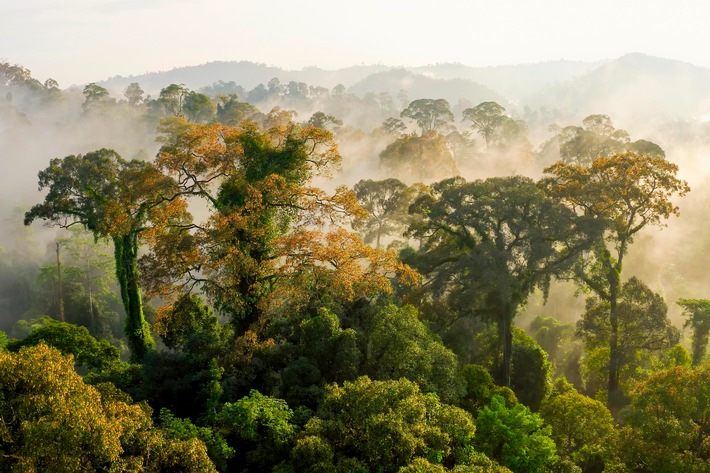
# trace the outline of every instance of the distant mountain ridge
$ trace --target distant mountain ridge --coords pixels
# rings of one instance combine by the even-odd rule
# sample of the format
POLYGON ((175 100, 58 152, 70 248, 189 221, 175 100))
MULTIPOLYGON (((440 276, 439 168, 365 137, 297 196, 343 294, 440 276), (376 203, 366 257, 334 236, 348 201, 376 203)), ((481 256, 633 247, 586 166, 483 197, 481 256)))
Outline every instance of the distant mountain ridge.
POLYGON ((194 66, 181 67, 161 72, 153 72, 145 74, 132 76, 116 76, 97 83, 116 92, 121 91, 131 83, 136 81, 148 93, 155 94, 168 85, 175 83, 181 83, 194 90, 210 85, 220 80, 227 82, 232 81, 248 90, 253 88, 260 84, 266 84, 273 78, 278 78, 283 84, 291 81, 304 82, 310 85, 332 88, 339 84, 347 87, 374 73, 392 69, 388 66, 377 65, 365 66, 356 66, 335 70, 327 70, 316 67, 308 67, 298 71, 284 69, 280 67, 246 61, 232 62, 217 61, 194 66))
POLYGON ((400 90, 405 90, 409 100, 425 98, 444 98, 453 106, 457 104, 459 100, 463 100, 472 106, 484 101, 495 101, 507 106, 508 99, 490 88, 468 79, 456 78, 445 79, 441 78, 433 78, 426 75, 413 73, 405 69, 394 69, 387 71, 379 72, 371 75, 349 88, 348 92, 361 96, 367 93, 389 93, 391 97, 396 98, 400 90))
POLYGON ((402 88, 406 90, 408 98, 446 98, 454 107, 461 98, 474 104, 484 100, 493 100, 521 111, 525 106, 563 111, 566 116, 585 116, 592 113, 606 113, 623 121, 661 119, 710 114, 710 69, 678 61, 633 53, 615 59, 595 62, 558 61, 489 67, 473 67, 452 63, 400 68, 383 65, 364 65, 334 70, 310 67, 299 70, 287 70, 279 67, 245 61, 233 62, 215 62, 129 77, 116 76, 99 83, 118 95, 132 82, 138 82, 147 93, 156 96, 159 90, 172 83, 182 83, 194 91, 220 81, 232 81, 248 90, 277 77, 283 85, 293 81, 331 89, 338 84, 344 85, 349 93, 360 94, 388 92, 394 99, 402 88))
POLYGON ((583 117, 593 113, 604 113, 615 117, 620 124, 642 121, 663 120, 707 114, 710 109, 710 69, 675 60, 660 58, 637 53, 633 53, 606 62, 590 72, 537 92, 524 101, 531 107, 545 106, 568 110, 583 117))

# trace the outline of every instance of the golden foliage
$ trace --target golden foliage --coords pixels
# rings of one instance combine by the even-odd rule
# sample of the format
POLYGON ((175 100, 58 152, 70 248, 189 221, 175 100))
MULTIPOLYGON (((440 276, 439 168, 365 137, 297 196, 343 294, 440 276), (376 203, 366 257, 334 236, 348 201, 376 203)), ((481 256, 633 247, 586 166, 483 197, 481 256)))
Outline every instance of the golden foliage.
POLYGON ((207 455, 205 445, 198 440, 180 441, 166 438, 161 431, 154 428, 147 405, 129 404, 130 398, 111 385, 100 386, 100 390, 86 384, 74 370, 73 358, 45 345, 24 348, 18 353, 0 353, 0 398, 4 400, 0 406, 0 432, 3 462, 8 462, 14 471, 66 472, 105 470, 116 471, 162 471, 166 468, 210 472, 216 471, 207 455))

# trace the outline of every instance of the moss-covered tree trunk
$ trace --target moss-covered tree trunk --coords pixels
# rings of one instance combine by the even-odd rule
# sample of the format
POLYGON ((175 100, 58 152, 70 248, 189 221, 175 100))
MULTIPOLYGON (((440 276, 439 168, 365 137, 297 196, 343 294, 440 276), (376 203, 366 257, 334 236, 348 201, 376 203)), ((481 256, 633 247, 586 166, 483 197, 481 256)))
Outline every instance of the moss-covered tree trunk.
POLYGON ((126 312, 126 318, 124 329, 131 354, 131 361, 140 362, 145 354, 155 346, 151 335, 149 326, 144 318, 137 265, 137 258, 138 246, 137 233, 134 232, 120 237, 114 237, 116 272, 120 287, 123 304, 126 312))

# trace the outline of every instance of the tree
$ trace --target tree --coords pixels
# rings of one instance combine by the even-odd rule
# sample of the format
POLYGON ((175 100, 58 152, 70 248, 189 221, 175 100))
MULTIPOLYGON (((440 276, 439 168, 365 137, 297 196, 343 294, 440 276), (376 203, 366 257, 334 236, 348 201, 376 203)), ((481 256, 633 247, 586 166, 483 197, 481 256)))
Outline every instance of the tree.
POLYGON ((85 98, 82 108, 86 111, 90 110, 108 102, 110 99, 110 94, 108 90, 94 83, 90 83, 85 86, 82 92, 85 98))
MULTIPOLYGON (((657 144, 644 140, 631 141, 629 135, 626 131, 615 128, 610 117, 602 114, 595 114, 585 117, 582 121, 582 126, 568 126, 561 128, 557 128, 555 137, 551 140, 557 141, 559 148, 559 156, 565 163, 589 166, 597 157, 606 157, 627 151, 639 154, 655 156, 661 158, 665 158, 665 153, 657 144)), ((542 147, 550 146, 547 144, 542 147)))
POLYGON ((140 104, 144 100, 143 96, 144 92, 138 83, 133 83, 129 84, 124 91, 124 95, 127 100, 129 105, 136 106, 140 104))
POLYGON ((191 91, 185 96, 182 108, 185 116, 188 120, 200 123, 209 122, 214 117, 216 108, 213 102, 207 95, 192 91, 191 91))
POLYGON ((549 426, 543 426, 543 421, 538 414, 531 413, 528 408, 521 404, 516 404, 511 408, 507 407, 503 398, 498 395, 494 395, 489 406, 484 407, 476 419, 476 434, 474 443, 475 447, 492 459, 507 467, 515 473, 533 473, 539 471, 545 471, 554 465, 558 459, 554 442, 550 437, 551 431, 549 426))
POLYGON ((557 453, 562 457, 567 457, 575 464, 582 468, 582 473, 600 473, 613 464, 617 464, 618 460, 615 448, 618 442, 618 434, 614 426, 614 421, 608 409, 599 401, 591 399, 579 393, 561 378, 557 384, 558 390, 542 403, 540 414, 546 424, 552 427, 550 437, 554 440, 557 447, 557 453))
POLYGON ((139 237, 144 234, 158 231, 172 220, 183 220, 188 219, 184 203, 178 196, 179 192, 175 181, 164 175, 151 163, 136 160, 125 161, 114 150, 102 149, 82 155, 71 155, 62 159, 56 158, 52 160, 49 167, 39 173, 39 189, 50 189, 43 202, 32 207, 25 215, 25 226, 38 219, 46 220, 49 224, 65 228, 78 224, 83 226, 98 238, 108 237, 113 241, 116 272, 126 313, 125 332, 133 359, 137 361, 154 345, 144 316, 137 265, 139 237))
POLYGON ((217 111, 217 120, 224 125, 236 126, 243 121, 248 120, 254 120, 263 115, 256 107, 248 103, 239 101, 237 96, 233 94, 228 96, 218 96, 217 111))
POLYGON ((562 376, 573 385, 579 389, 583 386, 580 370, 580 362, 584 349, 583 344, 576 336, 576 327, 574 322, 563 323, 552 317, 537 316, 531 323, 529 330, 532 336, 544 351, 548 353, 549 358, 553 365, 556 376, 562 376))
POLYGON ((157 102, 171 115, 183 117, 185 116, 185 110, 184 108, 186 99, 190 93, 190 90, 183 84, 171 84, 161 90, 157 102))
POLYGON ((376 248, 380 248, 382 236, 401 235, 406 227, 408 216, 408 207, 414 197, 413 191, 397 179, 391 178, 382 181, 360 180, 353 188, 357 199, 362 208, 368 212, 368 218, 354 222, 354 229, 362 232, 365 243, 370 244, 374 242, 376 248))
POLYGON ((693 366, 699 365, 705 358, 707 351, 707 347, 710 336, 710 301, 706 299, 680 299, 676 302, 684 309, 684 314, 687 318, 683 328, 691 327, 693 331, 692 340, 692 360, 693 366))
POLYGON ((160 335, 166 346, 171 349, 180 349, 190 342, 195 335, 207 335, 218 339, 220 328, 217 318, 199 296, 195 294, 182 294, 172 305, 159 308, 154 325, 155 329, 160 335))
POLYGON ((511 361, 511 388, 519 401, 535 412, 539 410, 541 402, 546 398, 550 390, 551 368, 547 353, 540 347, 534 339, 525 333, 522 329, 514 327, 511 361))
POLYGON ((246 467, 255 471, 271 471, 274 466, 288 458, 288 453, 293 444, 298 428, 294 423, 294 413, 282 399, 265 396, 253 389, 248 395, 232 403, 225 403, 215 417, 216 430, 222 434, 240 453, 241 459, 235 459, 229 471, 240 471, 246 467))
MULTIPOLYGON (((667 315, 667 306, 662 297, 652 291, 636 277, 632 277, 622 285, 617 301, 617 329, 618 357, 617 364, 619 372, 632 365, 639 359, 639 352, 658 353, 669 348, 678 342, 680 337, 678 329, 674 327, 667 315)), ((609 316, 609 301, 597 297, 587 298, 586 309, 578 323, 577 333, 585 341, 585 349, 589 354, 598 349, 609 347, 611 332, 609 316)))
POLYGON ((622 442, 620 450, 622 458, 630 469, 641 472, 705 472, 710 468, 710 365, 705 364, 697 368, 678 367, 653 373, 647 380, 639 384, 631 394, 631 403, 625 415, 625 426, 621 431, 622 442))
POLYGON ((464 389, 463 385, 456 376, 457 362, 455 354, 443 345, 440 340, 427 329, 426 325, 419 320, 417 312, 412 306, 398 307, 389 305, 376 313, 365 328, 363 336, 365 346, 362 372, 374 379, 383 380, 393 380, 405 378, 416 383, 423 393, 435 393, 445 402, 454 404, 459 401, 464 389))
POLYGON ((149 406, 132 404, 131 398, 108 383, 94 387, 87 385, 75 371, 72 358, 63 356, 56 350, 42 344, 23 348, 17 353, 0 352, 0 423, 0 452, 3 468, 15 471, 45 471, 50 473, 109 470, 180 471, 211 472, 216 471, 208 456, 204 443, 194 437, 189 439, 171 439, 162 431, 153 426, 149 406))
POLYGON ((403 121, 397 118, 391 117, 383 121, 380 126, 374 131, 381 133, 385 135, 392 135, 401 138, 407 128, 403 121))
POLYGON ((417 123, 421 128, 421 134, 423 135, 429 132, 445 130, 450 124, 454 118, 448 102, 443 99, 419 99, 410 103, 400 114, 400 118, 409 118, 417 123))
POLYGON ((244 123, 239 129, 218 124, 203 125, 189 124, 178 118, 164 129, 163 145, 158 157, 158 165, 176 178, 182 193, 203 197, 215 211, 205 224, 181 228, 156 240, 152 254, 144 260, 143 267, 155 294, 175 290, 175 284, 191 287, 199 283, 221 310, 229 314, 238 334, 242 334, 266 309, 275 310, 280 306, 293 310, 328 291, 348 299, 371 292, 373 288, 388 290, 387 274, 392 275, 403 267, 392 255, 365 246, 359 238, 341 228, 325 233, 313 228, 327 222, 337 224, 361 213, 353 194, 345 188, 338 188, 333 196, 307 185, 312 178, 328 174, 341 160, 330 132, 311 126, 303 127, 287 122, 262 131, 254 123, 244 123))
POLYGON ((570 269, 582 250, 589 247, 594 236, 593 228, 587 220, 576 217, 573 212, 546 196, 531 179, 517 176, 467 182, 462 178, 449 179, 431 185, 431 194, 422 195, 409 209, 416 214, 422 219, 410 226, 409 233, 423 240, 423 245, 410 263, 428 279, 426 285, 434 295, 445 294, 451 306, 461 308, 463 316, 483 316, 497 323, 502 354, 499 382, 509 387, 513 338, 512 323, 519 308, 537 287, 546 292, 552 277, 570 269))
POLYGON ((435 132, 428 132, 421 136, 407 135, 401 137, 386 147, 380 154, 380 167, 384 168, 390 175, 395 175, 405 179, 409 178, 418 181, 430 182, 432 180, 445 178, 460 174, 458 167, 450 151, 444 136, 435 132))
POLYGON ((589 256, 578 265, 575 272, 578 281, 608 304, 609 338, 609 365, 608 388, 609 402, 613 403, 619 395, 619 373, 621 357, 619 342, 619 312, 618 303, 621 290, 621 273, 624 259, 636 235, 647 226, 661 224, 661 221, 678 214, 678 207, 671 202, 671 196, 684 196, 690 190, 686 182, 676 178, 677 166, 659 157, 626 152, 608 157, 596 158, 589 167, 559 162, 545 169, 547 176, 541 183, 549 195, 562 202, 578 214, 594 218, 604 224, 604 232, 589 256))
POLYGON ((109 368, 113 365, 119 363, 119 351, 105 340, 98 340, 91 336, 86 328, 68 323, 44 318, 39 325, 34 326, 31 333, 26 337, 20 340, 12 339, 8 345, 8 350, 15 352, 26 346, 34 346, 40 344, 46 344, 58 350, 65 355, 73 355, 77 365, 90 369, 102 370, 109 368))
POLYGON ((312 126, 322 129, 327 130, 329 125, 333 125, 335 129, 343 125, 343 121, 331 115, 326 115, 325 113, 318 111, 313 114, 309 119, 307 123, 312 126))
POLYGON ((467 120, 472 122, 472 126, 485 140, 487 149, 490 145, 492 140, 498 129, 507 117, 504 115, 505 108, 493 101, 483 102, 472 108, 468 108, 463 111, 463 120, 467 120))
POLYGON ((362 377, 353 382, 345 382, 342 386, 329 385, 317 414, 305 425, 303 434, 297 441, 291 454, 298 471, 315 471, 314 467, 319 463, 332 467, 343 463, 358 464, 359 469, 349 471, 372 471, 395 472, 414 461, 418 457, 428 458, 430 462, 451 467, 460 464, 467 464, 476 454, 471 445, 476 428, 470 415, 461 409, 440 403, 435 395, 422 395, 415 384, 405 379, 394 381, 373 381, 366 377, 362 377))
MULTIPOLYGON (((67 257, 66 265, 67 276, 74 276, 74 280, 80 285, 74 297, 69 296, 68 300, 69 306, 83 304, 84 311, 81 307, 76 307, 70 311, 77 317, 69 322, 86 325, 94 336, 120 335, 120 328, 116 332, 115 327, 118 320, 118 315, 115 310, 115 305, 121 305, 114 288, 115 278, 115 262, 109 241, 96 241, 95 237, 83 227, 71 227, 68 235, 57 239, 67 257), (89 316, 82 319, 79 314, 85 314, 89 316)), ((67 286, 73 281, 68 278, 67 286)))

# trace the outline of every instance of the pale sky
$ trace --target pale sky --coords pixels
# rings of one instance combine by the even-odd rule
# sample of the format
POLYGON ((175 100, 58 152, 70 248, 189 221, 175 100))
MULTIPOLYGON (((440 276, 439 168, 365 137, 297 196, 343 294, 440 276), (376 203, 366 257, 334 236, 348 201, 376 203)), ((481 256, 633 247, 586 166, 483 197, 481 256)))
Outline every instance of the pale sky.
POLYGON ((61 87, 101 80, 116 75, 132 75, 219 60, 249 60, 296 70, 312 64, 329 69, 359 64, 418 65, 446 62, 456 62, 473 66, 536 62, 561 59, 592 61, 614 58, 634 51, 710 67, 710 2, 703 0, 485 0, 425 0, 359 0, 351 2, 316 0, 0 0, 0 59, 26 66, 41 82, 50 77, 58 80, 61 87))

